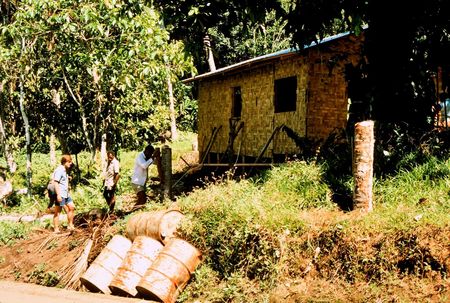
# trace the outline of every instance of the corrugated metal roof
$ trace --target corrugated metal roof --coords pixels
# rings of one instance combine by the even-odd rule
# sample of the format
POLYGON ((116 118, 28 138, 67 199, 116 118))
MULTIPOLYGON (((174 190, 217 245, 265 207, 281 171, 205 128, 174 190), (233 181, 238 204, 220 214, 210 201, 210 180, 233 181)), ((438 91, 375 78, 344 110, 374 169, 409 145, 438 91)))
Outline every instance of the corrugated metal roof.
MULTIPOLYGON (((296 48, 290 48, 282 50, 276 52, 264 55, 250 59, 234 64, 224 67, 218 69, 214 71, 209 72, 186 79, 181 81, 184 83, 187 83, 203 79, 214 76, 220 74, 224 74, 231 71, 258 63, 265 61, 272 60, 284 56, 289 55, 293 55, 300 50, 296 48)), ((327 37, 322 40, 318 42, 312 42, 311 44, 304 46, 304 49, 311 48, 316 46, 322 44, 338 39, 345 37, 351 34, 351 32, 345 32, 339 34, 327 37)))

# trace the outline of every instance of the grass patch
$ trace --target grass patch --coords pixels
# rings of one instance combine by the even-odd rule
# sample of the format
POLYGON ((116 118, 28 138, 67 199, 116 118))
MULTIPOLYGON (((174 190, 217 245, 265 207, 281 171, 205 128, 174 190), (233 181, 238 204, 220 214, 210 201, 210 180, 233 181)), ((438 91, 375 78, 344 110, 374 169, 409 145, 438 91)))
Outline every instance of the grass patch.
POLYGON ((373 212, 363 216, 355 212, 347 213, 340 211, 331 200, 331 192, 324 180, 322 167, 313 163, 294 162, 272 169, 259 178, 247 180, 234 180, 230 178, 214 179, 203 189, 198 189, 188 196, 177 201, 188 218, 183 226, 183 236, 200 248, 205 256, 204 264, 195 275, 193 283, 188 287, 186 295, 190 300, 196 297, 210 300, 240 302, 244 301, 265 302, 276 285, 285 280, 291 281, 303 278, 318 278, 328 281, 339 279, 344 284, 370 283, 373 287, 361 296, 361 300, 386 297, 385 291, 403 279, 410 277, 425 279, 431 276, 447 277, 448 268, 445 253, 440 245, 449 241, 450 208, 449 191, 450 186, 449 162, 432 158, 427 162, 393 176, 375 180, 374 189, 375 207, 373 212), (216 291, 211 291, 211 283, 215 284, 216 291), (206 274, 213 279, 207 281, 206 274), (394 282, 382 284, 386 280, 394 282))
POLYGON ((0 221, 0 245, 14 245, 15 241, 21 239, 25 239, 30 232, 33 224, 25 224, 20 222, 16 222, 0 221))

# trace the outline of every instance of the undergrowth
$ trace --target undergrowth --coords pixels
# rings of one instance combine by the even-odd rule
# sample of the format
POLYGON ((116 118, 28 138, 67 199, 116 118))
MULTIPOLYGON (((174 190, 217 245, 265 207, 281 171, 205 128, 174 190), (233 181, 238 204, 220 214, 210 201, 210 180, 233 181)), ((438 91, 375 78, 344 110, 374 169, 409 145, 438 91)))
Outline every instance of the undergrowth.
MULTIPOLYGON (((179 235, 198 248, 203 253, 203 260, 187 287, 179 296, 178 301, 237 302, 285 302, 291 294, 294 302, 308 302, 308 297, 327 302, 344 295, 332 293, 334 287, 363 287, 364 292, 352 297, 358 302, 372 301, 393 302, 392 293, 411 281, 427 281, 423 285, 432 286, 430 291, 437 301, 445 302, 448 297, 448 274, 450 267, 448 248, 450 241, 450 160, 446 157, 414 152, 404 155, 390 173, 376 175, 374 182, 374 210, 368 214, 342 211, 332 200, 338 188, 344 195, 352 192, 347 169, 339 175, 339 163, 318 161, 314 162, 293 161, 267 171, 263 174, 252 178, 236 179, 232 173, 219 177, 213 177, 187 195, 177 197, 176 204, 186 216, 179 235), (301 281, 313 281, 319 286, 306 285, 301 281), (326 284, 329 292, 319 288, 326 284)), ((92 178, 78 183, 73 193, 79 212, 105 206, 100 193, 100 179, 92 178)), ((136 152, 123 151, 119 154, 122 169, 118 200, 118 209, 123 195, 132 192, 129 180, 136 152)), ((0 244, 10 244, 14 239, 26 237, 29 226, 0 223, 0 244)), ((401 302, 417 302, 426 301, 430 293, 401 296, 401 302)), ((36 202, 32 200, 11 208, 16 211, 35 208, 36 202)), ((129 216, 117 219, 116 230, 123 233, 129 216)), ((173 201, 148 205, 145 210, 164 209, 173 201)), ((38 267, 35 276, 50 285, 54 277, 40 277, 38 267)), ((43 196, 37 203, 40 208, 47 202, 43 196)), ((48 171, 43 168, 42 181, 48 171)), ((391 159, 394 149, 389 149, 391 159)), ((81 156, 80 163, 86 159, 81 156)))
MULTIPOLYGON (((281 281, 312 278, 330 281, 337 279, 349 284, 368 283, 377 287, 391 287, 384 281, 399 281, 409 276, 424 279, 439 277, 447 279, 449 268, 449 259, 444 250, 439 248, 439 243, 450 243, 450 186, 449 161, 431 157, 428 161, 409 170, 403 169, 399 174, 376 179, 374 186, 374 212, 362 216, 354 212, 342 213, 330 199, 331 192, 325 181, 322 167, 313 163, 293 162, 271 170, 265 175, 255 179, 235 180, 228 178, 211 180, 206 188, 196 190, 188 196, 178 199, 178 203, 188 218, 182 226, 182 236, 198 247, 204 253, 204 261, 182 298, 202 298, 216 302, 242 302, 246 301, 264 302, 269 300, 269 294, 281 281), (211 291, 214 284, 216 291, 211 291), (248 289, 256 289, 253 293, 248 289)), ((373 298, 373 294, 367 294, 366 298, 373 298)))
POLYGON ((0 245, 13 245, 17 240, 21 239, 25 239, 30 232, 32 228, 33 224, 27 224, 19 222, 0 221, 0 245))

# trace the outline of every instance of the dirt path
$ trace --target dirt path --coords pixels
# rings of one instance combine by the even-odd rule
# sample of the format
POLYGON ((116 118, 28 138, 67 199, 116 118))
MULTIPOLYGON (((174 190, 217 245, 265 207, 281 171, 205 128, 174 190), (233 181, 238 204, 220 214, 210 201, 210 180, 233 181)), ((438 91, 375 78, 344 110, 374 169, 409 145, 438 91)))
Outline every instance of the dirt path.
MULTIPOLYGON (((38 220, 42 222, 46 220, 50 220, 51 221, 53 217, 53 214, 45 214, 40 216, 34 215, 4 215, 0 216, 0 222, 2 221, 23 222, 32 222, 38 220)), ((67 215, 65 214, 60 214, 59 217, 59 221, 62 222, 66 222, 67 220, 67 215)))
POLYGON ((81 292, 50 287, 46 287, 28 283, 22 283, 7 281, 0 281, 0 303, 22 303, 26 302, 41 303, 109 303, 142 303, 155 302, 153 301, 148 301, 140 299, 126 298, 115 296, 85 292, 81 292))

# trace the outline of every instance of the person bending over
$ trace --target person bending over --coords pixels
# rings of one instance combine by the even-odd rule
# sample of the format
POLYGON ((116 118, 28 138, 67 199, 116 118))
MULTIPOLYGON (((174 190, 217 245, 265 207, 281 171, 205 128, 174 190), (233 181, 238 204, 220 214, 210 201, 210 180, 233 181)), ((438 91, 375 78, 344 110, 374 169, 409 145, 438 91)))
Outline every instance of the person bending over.
POLYGON ((146 203, 146 185, 148 174, 148 169, 151 164, 156 164, 158 167, 158 174, 161 170, 160 154, 159 149, 155 149, 152 145, 147 145, 144 150, 138 154, 135 160, 134 169, 131 182, 134 190, 137 196, 137 201, 134 208, 138 208, 142 206, 146 203))

